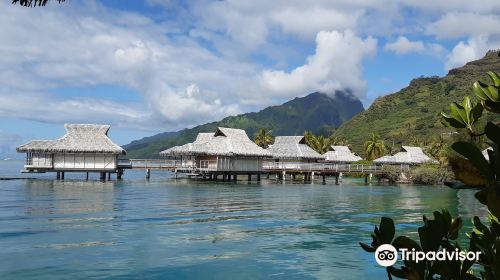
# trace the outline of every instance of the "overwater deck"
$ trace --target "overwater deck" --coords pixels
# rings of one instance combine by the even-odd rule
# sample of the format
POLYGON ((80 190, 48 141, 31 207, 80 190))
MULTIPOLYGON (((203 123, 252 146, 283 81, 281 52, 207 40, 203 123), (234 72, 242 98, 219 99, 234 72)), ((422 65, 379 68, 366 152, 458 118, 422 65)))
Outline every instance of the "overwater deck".
MULTIPOLYGON (((197 165, 188 165, 179 160, 144 159, 131 159, 129 160, 120 160, 118 166, 124 169, 139 169, 146 170, 146 178, 149 179, 151 170, 162 170, 174 172, 176 175, 180 173, 191 177, 195 176, 217 181, 218 176, 222 176, 222 180, 236 180, 238 175, 247 175, 250 181, 252 175, 257 175, 257 180, 260 180, 260 175, 273 175, 278 179, 285 180, 287 176, 291 179, 295 179, 297 175, 303 177, 304 181, 314 180, 314 176, 321 176, 324 182, 326 176, 334 176, 337 184, 343 175, 355 174, 359 176, 363 176, 368 181, 374 176, 383 177, 387 172, 381 165, 365 164, 347 164, 325 163, 284 162, 264 161, 262 170, 258 171, 252 170, 243 170, 235 171, 218 169, 215 162, 207 161, 202 161, 197 165)), ((400 172, 405 172, 409 170, 409 165, 399 165, 400 172)))

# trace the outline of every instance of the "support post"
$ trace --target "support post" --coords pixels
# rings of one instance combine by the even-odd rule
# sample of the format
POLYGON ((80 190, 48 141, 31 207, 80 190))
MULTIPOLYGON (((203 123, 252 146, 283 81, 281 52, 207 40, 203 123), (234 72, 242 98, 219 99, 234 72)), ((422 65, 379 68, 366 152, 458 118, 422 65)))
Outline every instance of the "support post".
POLYGON ((120 180, 122 179, 123 171, 123 169, 119 169, 117 175, 117 179, 120 180))
POLYGON ((100 172, 100 179, 101 181, 105 181, 106 177, 104 176, 106 175, 105 172, 100 172))
POLYGON ((257 181, 260 182, 261 180, 261 175, 259 172, 257 175, 257 181))
POLYGON ((89 172, 86 172, 86 181, 90 180, 89 179, 89 172))
POLYGON ((315 172, 313 172, 315 171, 311 172, 311 179, 313 182, 314 178, 315 172))
POLYGON ((252 181, 251 180, 251 174, 248 174, 248 182, 252 181))
POLYGON ((60 172, 56 172, 56 180, 60 180, 61 176, 60 178, 60 172))
POLYGON ((295 180, 296 178, 296 174, 294 173, 292 173, 292 180, 295 180))
POLYGON ((111 172, 108 172, 108 181, 112 180, 111 179, 111 172))
POLYGON ((369 176, 369 183, 371 184, 372 183, 373 173, 370 173, 369 176))
POLYGON ((339 174, 339 182, 342 183, 343 179, 343 174, 341 171, 339 174))
POLYGON ((146 169, 146 179, 150 180, 148 179, 150 179, 151 169, 146 169))
POLYGON ((61 172, 61 180, 64 180, 65 178, 65 172, 61 172))
POLYGON ((324 185, 326 182, 326 175, 324 174, 322 174, 322 181, 324 185))
POLYGON ((335 177, 335 184, 338 185, 339 185, 339 174, 336 174, 335 177))
POLYGON ((365 184, 368 184, 368 175, 366 175, 365 178, 365 184))
POLYGON ((282 180, 285 181, 286 179, 286 171, 282 171, 282 180))
POLYGON ((234 174, 233 177, 233 181, 236 182, 237 180, 237 174, 234 174))

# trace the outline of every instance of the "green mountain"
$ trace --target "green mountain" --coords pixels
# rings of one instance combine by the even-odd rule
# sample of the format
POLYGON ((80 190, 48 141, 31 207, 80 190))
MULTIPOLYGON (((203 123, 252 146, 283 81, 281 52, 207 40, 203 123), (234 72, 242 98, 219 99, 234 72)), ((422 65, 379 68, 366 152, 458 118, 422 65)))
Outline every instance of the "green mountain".
POLYGON ((316 92, 300 98, 296 98, 281 105, 268 107, 260 111, 227 117, 217 122, 212 122, 176 132, 164 133, 134 141, 124 147, 127 151, 127 158, 157 158, 159 152, 170 147, 194 141, 196 135, 200 132, 212 132, 218 126, 244 129, 251 138, 261 128, 272 130, 273 135, 301 135, 307 130, 317 133, 329 135, 343 123, 364 110, 361 102, 349 93, 338 91, 333 97, 322 93, 316 92))
POLYGON ((469 62, 465 66, 450 70, 446 77, 423 77, 412 80, 409 86, 395 93, 377 98, 369 108, 344 124, 335 132, 335 136, 348 140, 355 152, 362 153, 364 143, 372 133, 377 133, 385 140, 387 145, 394 145, 410 144, 416 137, 421 141, 427 141, 434 136, 455 131, 441 124, 440 111, 448 112, 450 102, 461 101, 466 94, 473 96, 472 89, 473 82, 480 80, 488 82, 486 72, 492 70, 500 73, 500 58, 497 51, 490 51, 480 60, 469 62))

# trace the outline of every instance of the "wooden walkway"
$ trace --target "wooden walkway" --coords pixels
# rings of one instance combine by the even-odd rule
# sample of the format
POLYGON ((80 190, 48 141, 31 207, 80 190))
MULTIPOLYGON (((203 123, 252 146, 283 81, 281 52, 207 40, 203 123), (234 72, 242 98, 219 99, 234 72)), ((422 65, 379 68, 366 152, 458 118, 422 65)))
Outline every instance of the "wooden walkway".
MULTIPOLYGON (((358 164, 315 163, 291 162, 278 162, 268 161, 263 163, 263 170, 256 173, 265 174, 297 174, 308 173, 313 175, 329 175, 348 174, 383 175, 385 172, 382 166, 378 165, 358 164)), ((128 160, 119 160, 119 168, 128 169, 141 169, 149 171, 152 170, 167 170, 182 173, 204 174, 209 173, 222 173, 233 172, 230 170, 223 170, 217 169, 215 165, 208 162, 203 162, 198 166, 187 165, 179 160, 145 159, 132 159, 128 160)), ((398 165, 398 167, 402 172, 409 171, 409 165, 398 165)), ((236 173, 247 174, 245 171, 239 171, 236 173)), ((248 171, 248 174, 257 172, 248 171)))

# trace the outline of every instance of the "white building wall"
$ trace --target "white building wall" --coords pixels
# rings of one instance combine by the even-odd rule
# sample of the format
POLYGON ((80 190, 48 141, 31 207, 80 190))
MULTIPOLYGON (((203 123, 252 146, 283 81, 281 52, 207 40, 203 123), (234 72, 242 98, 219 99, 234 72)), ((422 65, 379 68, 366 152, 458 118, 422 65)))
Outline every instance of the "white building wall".
POLYGON ((95 154, 73 153, 67 153, 63 154, 58 154, 54 155, 54 169, 63 169, 88 170, 115 170, 117 166, 117 155, 109 154, 95 154))
POLYGON ((247 171, 251 172, 262 171, 262 159, 256 158, 239 158, 223 157, 219 157, 218 162, 218 166, 217 170, 222 171, 237 171, 242 172, 247 171))
POLYGON ((51 168, 52 168, 53 164, 52 163, 52 154, 44 153, 32 153, 31 158, 31 162, 30 166, 36 167, 51 168))

